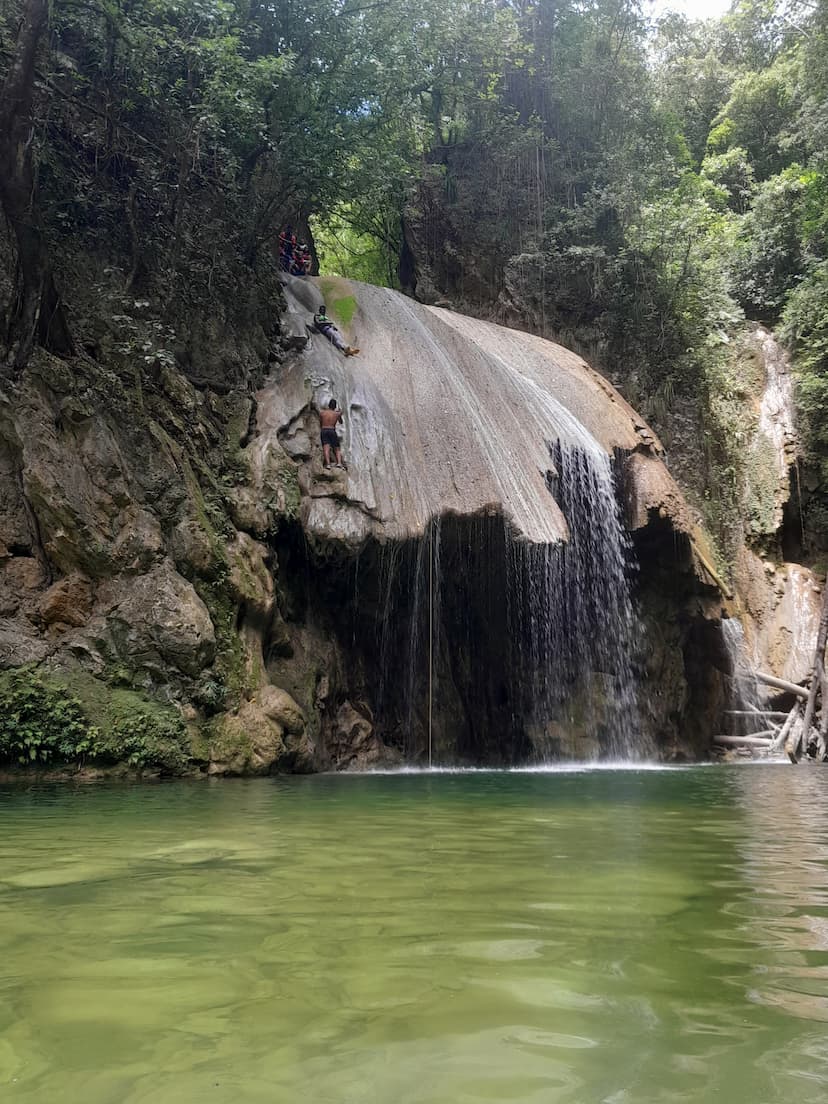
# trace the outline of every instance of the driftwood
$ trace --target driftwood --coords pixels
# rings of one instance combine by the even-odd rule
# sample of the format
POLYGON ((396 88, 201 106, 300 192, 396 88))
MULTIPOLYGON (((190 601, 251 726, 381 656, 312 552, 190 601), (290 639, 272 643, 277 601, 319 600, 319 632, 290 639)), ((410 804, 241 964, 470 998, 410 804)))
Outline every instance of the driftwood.
POLYGON ((826 744, 828 740, 828 677, 826 675, 824 663, 818 667, 818 673, 820 684, 821 706, 822 704, 817 747, 817 756, 821 761, 826 759, 826 744))
POLYGON ((726 710, 724 715, 733 716, 763 718, 777 720, 786 720, 789 716, 788 712, 772 711, 754 709, 750 710, 726 710))
POLYGON ((734 597, 730 588, 723 580, 711 562, 701 551, 696 541, 691 538, 692 548, 700 564, 727 599, 729 600, 734 597))
POLYGON ((752 747, 763 748, 769 751, 773 749, 772 730, 768 730, 762 733, 758 733, 748 736, 740 736, 718 735, 714 736, 713 740, 715 744, 724 746, 743 747, 752 747))
POLYGON ((808 688, 776 677, 764 672, 756 671, 755 676, 757 680, 767 685, 796 695, 804 699, 808 698, 809 692, 808 688))
POLYGON ((798 699, 790 711, 785 722, 779 731, 773 743, 773 750, 781 750, 785 745, 787 739, 799 715, 800 703, 798 699))
MULTIPOLYGON (((810 684, 802 729, 787 739, 786 752, 793 763, 798 763, 802 749, 807 751, 810 740, 811 725, 815 715, 817 694, 825 680, 824 658, 826 645, 828 638, 828 580, 823 589, 823 599, 816 646, 812 662, 810 684)), ((820 758, 824 757, 824 743, 820 737, 817 743, 823 745, 819 752, 820 758)), ((827 704, 823 696, 821 712, 825 713, 827 704)))

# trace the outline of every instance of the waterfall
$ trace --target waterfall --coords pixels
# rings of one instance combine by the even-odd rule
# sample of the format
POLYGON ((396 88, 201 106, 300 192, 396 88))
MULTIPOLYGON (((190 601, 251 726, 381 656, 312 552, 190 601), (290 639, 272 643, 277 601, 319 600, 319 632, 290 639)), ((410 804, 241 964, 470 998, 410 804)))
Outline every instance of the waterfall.
MULTIPOLYGON (((657 510, 659 531, 674 533, 682 546, 693 538, 681 497, 662 463, 658 443, 619 394, 575 354, 542 338, 416 302, 393 291, 327 277, 323 282, 287 281, 286 294, 297 314, 309 320, 322 292, 332 304, 349 302, 348 334, 363 352, 345 360, 326 340, 314 340, 259 396, 259 417, 298 464, 299 524, 318 568, 311 604, 314 624, 341 640, 332 700, 346 696, 370 714, 379 739, 414 762, 509 764, 553 758, 644 758, 656 753, 648 732, 660 723, 671 730, 682 707, 678 695, 639 702, 638 671, 651 668, 633 599, 636 565, 620 507, 613 457, 636 455, 625 468, 624 498, 642 529, 657 510), (321 470, 315 410, 334 396, 342 408, 347 474, 321 470)), ((259 466, 264 487, 283 462, 262 451, 259 466)))
POLYGON ((759 430, 772 444, 781 491, 787 493, 790 468, 795 463, 798 444, 794 416, 793 386, 789 358, 772 334, 763 327, 759 326, 753 336, 760 349, 765 369, 766 381, 759 412, 759 430))
POLYGON ((770 331, 758 325, 749 336, 764 370, 764 386, 758 410, 758 423, 749 444, 747 494, 748 514, 752 531, 757 537, 779 543, 779 550, 786 559, 797 558, 801 550, 802 530, 798 464, 799 446, 794 414, 793 379, 788 355, 770 331))
MULTIPOLYGON (((744 631, 741 622, 736 618, 729 618, 722 621, 722 635, 730 666, 728 705, 730 710, 748 713, 759 711, 766 707, 766 697, 759 684, 748 656, 744 631)), ((766 728, 763 717, 731 716, 729 728, 732 735, 750 735, 766 728)))
POLYGON ((537 723, 567 704, 577 686, 589 711, 588 728, 605 730, 600 753, 613 758, 642 758, 654 750, 641 736, 632 659, 636 646, 637 626, 629 582, 633 567, 631 546, 622 525, 611 463, 606 455, 558 445, 552 451, 557 476, 549 484, 570 528, 570 540, 561 546, 532 545, 524 541, 512 543, 510 566, 510 634, 515 649, 516 671, 520 672, 527 713, 537 723))
POLYGON ((471 758, 477 761, 503 753, 506 762, 559 757, 644 758, 655 750, 640 734, 633 657, 641 637, 631 594, 634 563, 629 540, 623 526, 610 457, 558 442, 550 451, 556 475, 549 475, 549 490, 569 525, 569 541, 546 545, 523 539, 502 515, 435 519, 420 540, 381 547, 374 631, 380 672, 375 686, 378 721, 396 730, 396 741, 408 758, 425 760, 434 716, 435 761, 471 758))

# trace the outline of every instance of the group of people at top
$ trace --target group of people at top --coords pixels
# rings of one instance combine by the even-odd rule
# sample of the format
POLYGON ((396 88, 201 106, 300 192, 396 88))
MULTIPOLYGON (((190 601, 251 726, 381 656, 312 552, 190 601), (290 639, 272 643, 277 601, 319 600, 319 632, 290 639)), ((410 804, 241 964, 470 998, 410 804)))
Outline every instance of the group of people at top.
POLYGON ((279 234, 279 263, 282 270, 294 276, 305 276, 310 273, 312 262, 311 252, 306 242, 297 242, 297 236, 289 223, 279 234))

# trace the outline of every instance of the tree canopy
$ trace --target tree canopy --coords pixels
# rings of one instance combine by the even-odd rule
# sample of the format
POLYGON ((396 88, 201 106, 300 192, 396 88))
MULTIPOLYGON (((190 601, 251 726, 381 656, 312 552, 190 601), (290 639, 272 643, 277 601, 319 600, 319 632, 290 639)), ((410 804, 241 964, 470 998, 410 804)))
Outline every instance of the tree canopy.
POLYGON ((255 281, 270 263, 278 228, 289 218, 314 231, 323 267, 412 289, 561 338, 594 357, 650 416, 664 423, 674 395, 689 395, 712 411, 735 386, 726 369, 728 334, 746 315, 779 327, 796 353, 811 449, 828 487, 828 434, 821 416, 828 390, 828 0, 738 0, 721 20, 697 21, 673 14, 649 23, 636 0, 190 0, 0 0, 3 99, 0 111, 0 194, 6 221, 0 326, 10 365, 22 365, 37 342, 68 356, 76 345, 65 303, 81 257, 120 266, 131 289, 163 292, 169 305, 229 302, 238 283, 255 281))

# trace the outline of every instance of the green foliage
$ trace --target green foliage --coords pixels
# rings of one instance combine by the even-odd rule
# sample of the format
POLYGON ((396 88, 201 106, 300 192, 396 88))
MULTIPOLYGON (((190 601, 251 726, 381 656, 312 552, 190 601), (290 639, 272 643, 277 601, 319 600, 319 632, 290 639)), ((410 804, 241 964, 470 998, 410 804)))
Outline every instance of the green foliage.
POLYGON ((180 775, 191 763, 191 751, 187 731, 177 709, 148 700, 136 692, 126 689, 105 687, 96 680, 77 673, 71 682, 88 715, 94 719, 99 735, 95 757, 97 761, 106 764, 125 764, 139 770, 148 770, 166 775, 180 775))
MULTIPOLYGON (((78 250, 116 258, 133 290, 146 283, 172 287, 183 304, 229 312, 249 288, 248 310, 272 317, 272 244, 286 219, 313 229, 324 272, 390 285, 421 286, 428 294, 556 336, 597 357, 632 399, 669 430, 676 400, 688 402, 708 427, 704 454, 738 481, 738 394, 726 369, 726 338, 746 310, 772 323, 783 317, 800 365, 802 399, 813 457, 828 455, 818 410, 825 397, 824 267, 828 258, 828 4, 821 0, 742 0, 721 20, 697 21, 670 13, 649 27, 636 0, 520 4, 489 0, 390 0, 364 5, 346 0, 290 0, 255 6, 244 0, 139 0, 121 5, 54 0, 51 34, 42 51, 34 134, 39 164, 39 211, 50 243, 62 257, 78 250)), ((222 684, 236 694, 244 681, 230 609, 218 577, 210 598, 221 636, 222 684)), ((141 355, 163 369, 176 359, 176 336, 171 325, 141 355)), ((0 0, 12 35, 19 4, 0 0)), ((329 299, 345 325, 355 305, 329 299)), ((137 333, 125 335, 126 356, 136 356, 137 333)), ((241 467, 229 459, 230 478, 242 477, 241 467)), ((152 405, 149 386, 138 397, 152 405)))
POLYGON ((353 214, 351 205, 344 205, 326 219, 318 216, 312 220, 314 239, 321 271, 327 274, 358 280, 381 286, 393 286, 397 283, 393 264, 389 267, 389 262, 399 248, 396 240, 399 230, 399 217, 389 225, 383 225, 379 237, 376 230, 361 232, 353 228, 352 220, 359 217, 353 214))
POLYGON ((88 720, 79 701, 65 690, 47 685, 31 669, 23 668, 2 673, 0 677, 0 762, 36 766, 82 760, 86 757, 95 757, 101 750, 100 732, 88 720))
POLYGON ((797 364, 799 376, 799 403, 806 420, 807 437, 814 459, 820 467, 823 483, 828 489, 828 420, 825 415, 828 405, 828 260, 815 265, 804 279, 794 288, 785 305, 784 316, 785 334, 797 353, 797 364))
POLYGON ((735 82, 728 101, 715 121, 707 148, 719 153, 736 146, 745 149, 759 179, 764 179, 781 171, 792 158, 792 151, 799 148, 796 125, 799 106, 796 63, 794 56, 782 55, 772 66, 765 70, 747 72, 735 82))
POLYGON ((726 208, 741 214, 747 212, 756 190, 755 173, 746 151, 742 147, 734 146, 719 154, 708 154, 702 163, 700 175, 703 182, 713 187, 705 193, 705 198, 716 208, 726 208))
POLYGON ((177 712, 150 703, 132 691, 113 689, 79 672, 71 689, 59 678, 24 667, 0 673, 0 762, 29 766, 54 766, 89 763, 104 765, 123 764, 142 770, 159 771, 164 774, 181 774, 190 762, 189 744, 183 723, 177 712))
POLYGON ((802 234, 804 213, 808 206, 808 180, 801 166, 793 165, 761 184, 752 207, 741 221, 731 260, 734 285, 742 302, 750 309, 765 317, 779 313, 786 297, 800 277, 805 263, 802 234))
POLYGON ((150 711, 137 711, 130 716, 124 716, 114 719, 109 740, 98 754, 102 758, 124 763, 141 770, 148 769, 169 775, 180 775, 190 763, 185 730, 180 718, 173 716, 161 716, 150 711))

